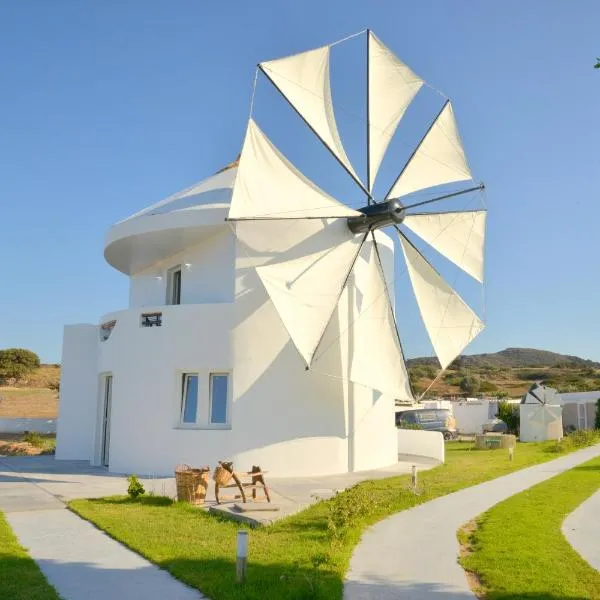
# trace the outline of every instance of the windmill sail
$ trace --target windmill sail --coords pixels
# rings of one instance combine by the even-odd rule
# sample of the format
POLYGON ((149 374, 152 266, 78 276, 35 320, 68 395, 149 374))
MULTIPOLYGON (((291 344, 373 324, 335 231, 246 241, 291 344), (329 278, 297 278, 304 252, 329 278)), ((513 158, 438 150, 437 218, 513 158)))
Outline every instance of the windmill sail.
POLYGON ((329 45, 287 57, 261 63, 260 68, 327 147, 336 157, 358 183, 362 185, 346 154, 339 135, 333 110, 330 83, 330 70, 329 66, 330 52, 329 45))
POLYGON ((384 155, 401 119, 412 100, 423 84, 423 80, 416 75, 411 69, 396 57, 373 33, 369 32, 368 37, 368 106, 369 140, 368 146, 369 160, 369 191, 371 191, 384 155))
POLYGON ((407 265, 409 275, 422 318, 437 356, 444 370, 484 328, 484 324, 472 310, 407 239, 401 235, 400 240, 407 265))
POLYGON ((347 317, 348 322, 341 320, 341 333, 333 341, 324 338, 315 355, 314 364, 315 370, 319 371, 321 362, 326 365, 327 360, 338 353, 340 347, 351 349, 349 376, 350 381, 381 392, 391 394, 395 399, 413 400, 403 354, 400 344, 379 261, 372 241, 367 241, 363 245, 353 270, 353 276, 339 302, 339 312, 347 317))
POLYGON ((472 179, 458 130, 451 103, 447 101, 442 110, 422 140, 415 152, 406 165, 387 196, 389 198, 396 198, 423 189, 447 183, 472 179))
POLYGON ((302 242, 278 257, 278 261, 258 267, 257 272, 294 344, 308 367, 311 363, 317 346, 337 305, 344 285, 364 239, 364 236, 355 236, 348 230, 345 220, 337 219, 324 223, 318 221, 314 226, 316 231, 302 242))
POLYGON ((305 176, 286 159, 260 129, 254 121, 250 119, 241 155, 228 218, 232 220, 269 218, 274 219, 296 219, 310 217, 338 217, 351 216, 361 214, 346 206, 327 194, 305 176))
POLYGON ((406 216, 403 223, 405 225, 443 255, 478 281, 483 283, 484 259, 484 247, 486 211, 472 211, 414 214, 406 216))

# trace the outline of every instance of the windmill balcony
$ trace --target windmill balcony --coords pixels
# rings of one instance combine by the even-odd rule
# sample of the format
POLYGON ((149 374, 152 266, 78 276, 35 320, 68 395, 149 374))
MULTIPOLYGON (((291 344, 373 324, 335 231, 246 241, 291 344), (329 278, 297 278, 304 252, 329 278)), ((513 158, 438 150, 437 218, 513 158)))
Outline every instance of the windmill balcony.
POLYGON ((233 305, 229 303, 205 303, 138 307, 110 313, 103 316, 99 325, 98 348, 98 371, 116 373, 123 369, 131 377, 131 369, 146 373, 145 379, 151 379, 153 371, 159 368, 163 371, 169 364, 173 373, 178 370, 196 369, 201 365, 223 369, 230 369, 229 330, 231 326, 233 305))

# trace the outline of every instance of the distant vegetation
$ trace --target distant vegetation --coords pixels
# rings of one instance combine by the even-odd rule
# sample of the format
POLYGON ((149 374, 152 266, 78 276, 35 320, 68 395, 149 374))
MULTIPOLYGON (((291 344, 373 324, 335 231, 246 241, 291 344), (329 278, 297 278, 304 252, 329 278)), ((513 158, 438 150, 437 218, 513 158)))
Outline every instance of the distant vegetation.
MULTIPOLYGON (((600 363, 574 356, 527 348, 509 348, 496 353, 461 356, 456 359, 431 387, 427 395, 481 396, 516 397, 522 396, 534 382, 540 381, 563 392, 600 390, 600 363)), ((415 393, 420 393, 427 389, 439 372, 439 365, 434 357, 422 357, 408 360, 410 380, 415 393)))
POLYGON ((0 350, 0 380, 4 381, 9 380, 16 382, 22 379, 28 374, 40 367, 40 360, 37 354, 29 350, 20 348, 10 348, 8 349, 0 350))

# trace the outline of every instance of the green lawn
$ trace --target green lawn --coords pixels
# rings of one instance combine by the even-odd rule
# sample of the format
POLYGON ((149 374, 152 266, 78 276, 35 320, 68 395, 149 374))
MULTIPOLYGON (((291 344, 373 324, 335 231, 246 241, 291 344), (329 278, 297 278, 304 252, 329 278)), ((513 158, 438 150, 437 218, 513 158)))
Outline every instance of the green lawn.
POLYGON ((21 547, 1 512, 0 514, 0 598, 8 600, 59 600, 59 597, 52 586, 48 583, 36 564, 29 556, 25 549, 21 547))
POLYGON ((452 442, 447 444, 447 463, 420 475, 421 493, 417 496, 410 490, 408 475, 366 482, 340 495, 334 500, 319 503, 272 526, 253 530, 250 535, 250 551, 247 581, 242 588, 233 582, 236 532, 242 525, 212 516, 186 505, 172 503, 169 499, 154 497, 131 501, 123 497, 72 501, 69 506, 79 514, 186 583, 201 590, 214 600, 237 599, 257 600, 310 598, 341 599, 343 578, 352 552, 364 528, 391 514, 449 493, 555 457, 554 443, 520 444, 511 463, 505 450, 472 450, 469 443, 452 442))
POLYGON ((600 488, 600 457, 586 463, 520 493, 497 505, 477 519, 477 529, 467 537, 463 534, 458 534, 473 552, 462 558, 461 562, 465 568, 477 574, 481 580, 486 599, 493 600, 522 599, 569 600, 600 599, 600 573, 594 569, 575 552, 561 533, 561 525, 567 515, 600 488))

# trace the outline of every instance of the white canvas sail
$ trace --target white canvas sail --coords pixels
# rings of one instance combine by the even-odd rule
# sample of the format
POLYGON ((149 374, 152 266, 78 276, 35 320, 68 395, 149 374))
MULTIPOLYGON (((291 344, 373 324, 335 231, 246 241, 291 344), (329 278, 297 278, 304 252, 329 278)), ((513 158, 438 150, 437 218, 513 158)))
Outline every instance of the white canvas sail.
POLYGON ((240 159, 228 219, 252 219, 261 218, 284 219, 296 219, 308 217, 342 217, 360 214, 339 202, 322 190, 292 165, 265 135, 254 121, 250 119, 240 159))
POLYGON ((382 160, 399 123, 412 100, 423 84, 422 80, 379 40, 373 33, 369 32, 368 37, 368 79, 369 101, 368 111, 369 127, 369 174, 370 192, 375 181, 382 160))
POLYGON ((274 262, 256 268, 256 270, 293 342, 307 365, 311 364, 315 350, 338 303, 342 289, 365 236, 355 236, 349 231, 345 220, 337 219, 323 223, 319 222, 319 229, 300 243, 291 248, 274 262))
POLYGON ((486 210, 473 211, 434 213, 406 215, 403 223, 439 252, 478 281, 483 283, 484 269, 484 251, 486 210))
POLYGON ((261 63, 262 70, 330 150, 346 168, 356 180, 360 181, 349 160, 342 144, 335 120, 331 95, 329 62, 330 56, 330 50, 329 45, 287 57, 261 63))
POLYGON ((484 328, 484 324, 466 303, 444 280, 410 242, 401 235, 400 240, 407 265, 409 275, 420 312, 435 352, 444 370, 484 328))
POLYGON ((371 389, 392 395, 396 399, 409 400, 413 399, 403 356, 380 265, 372 241, 367 241, 363 245, 353 270, 353 275, 339 303, 339 313, 345 317, 340 320, 341 328, 338 336, 331 340, 324 339, 315 354, 314 367, 317 371, 343 348, 350 353, 349 380, 371 389))
POLYGON ((451 103, 448 101, 427 133, 388 194, 387 198, 397 198, 419 190, 443 184, 471 179, 472 177, 466 158, 458 130, 451 103))

